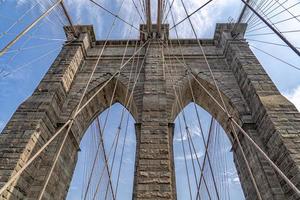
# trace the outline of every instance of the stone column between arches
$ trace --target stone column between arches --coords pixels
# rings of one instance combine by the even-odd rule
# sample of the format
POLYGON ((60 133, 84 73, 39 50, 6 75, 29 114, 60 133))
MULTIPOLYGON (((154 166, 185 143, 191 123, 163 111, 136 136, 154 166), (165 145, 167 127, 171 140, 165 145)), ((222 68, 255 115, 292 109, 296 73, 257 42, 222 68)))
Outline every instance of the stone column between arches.
POLYGON ((141 115, 141 120, 136 129, 137 135, 137 149, 135 178, 133 199, 176 199, 174 171, 172 148, 172 139, 173 129, 169 125, 169 117, 167 89, 166 82, 162 65, 162 56, 159 41, 152 41, 149 46, 144 67, 144 85, 141 115))

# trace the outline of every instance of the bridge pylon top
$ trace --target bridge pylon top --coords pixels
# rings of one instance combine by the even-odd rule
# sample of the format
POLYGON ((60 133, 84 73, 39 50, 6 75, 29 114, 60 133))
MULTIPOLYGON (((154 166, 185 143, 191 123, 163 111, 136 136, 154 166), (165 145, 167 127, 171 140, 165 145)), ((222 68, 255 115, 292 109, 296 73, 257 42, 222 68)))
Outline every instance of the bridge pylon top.
POLYGON ((152 26, 150 30, 152 31, 149 33, 147 32, 148 28, 146 24, 141 24, 140 27, 141 32, 140 33, 140 39, 141 41, 149 39, 149 38, 154 39, 158 39, 167 40, 169 37, 169 24, 161 24, 161 28, 160 32, 159 32, 157 24, 153 24, 150 26, 152 26))

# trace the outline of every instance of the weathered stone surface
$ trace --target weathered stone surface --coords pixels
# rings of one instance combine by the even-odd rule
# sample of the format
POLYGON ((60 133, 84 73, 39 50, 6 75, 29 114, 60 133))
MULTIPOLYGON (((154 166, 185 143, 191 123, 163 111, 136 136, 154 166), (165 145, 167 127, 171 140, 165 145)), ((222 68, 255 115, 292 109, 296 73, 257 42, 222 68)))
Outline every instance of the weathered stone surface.
MULTIPOLYGON (((110 77, 120 68, 127 41, 109 41, 96 70, 83 102, 83 105, 92 95, 97 94, 76 118, 64 148, 47 187, 44 199, 65 199, 77 158, 78 144, 87 128, 96 116, 108 107, 113 94, 113 88, 117 85, 113 101, 126 105, 127 100, 126 93, 128 85, 130 93, 135 81, 129 79, 132 65, 137 73, 142 66, 133 94, 133 103, 128 109, 136 120, 136 129, 137 147, 133 199, 176 199, 176 191, 172 144, 173 140, 174 118, 182 109, 177 105, 173 87, 181 88, 179 96, 184 108, 192 99, 189 84, 189 78, 194 92, 196 102, 214 116, 226 131, 232 142, 231 129, 228 123, 228 117, 197 82, 201 83, 220 103, 220 98, 197 42, 193 40, 180 40, 181 48, 176 40, 168 40, 169 48, 162 48, 158 40, 153 40, 121 70, 118 82, 115 78, 105 86, 103 90, 97 92, 110 77), (197 74, 197 81, 187 74, 187 70, 173 56, 181 57, 181 51, 184 55, 186 64, 197 74)), ((214 38, 201 41, 217 83, 229 112, 257 143, 292 181, 296 186, 300 187, 300 114, 292 104, 281 95, 243 39, 244 24, 238 27, 240 34, 237 40, 232 38, 230 32, 232 25, 218 23, 214 38)), ((82 93, 104 42, 95 40, 92 26, 76 26, 81 36, 69 45, 65 45, 45 76, 32 95, 20 105, 0 136, 0 186, 4 185, 14 173, 20 169, 70 117, 78 105, 82 93)), ((1 194, 0 199, 37 199, 39 195, 59 144, 63 136, 64 131, 36 160, 17 180, 8 190, 1 194)), ((293 192, 264 159, 240 133, 241 142, 261 193, 264 200, 298 199, 293 192)), ((245 195, 247 200, 255 200, 257 197, 240 151, 233 142, 234 158, 245 195)), ((127 60, 143 43, 146 36, 141 36, 141 40, 130 40, 125 56, 127 60)))

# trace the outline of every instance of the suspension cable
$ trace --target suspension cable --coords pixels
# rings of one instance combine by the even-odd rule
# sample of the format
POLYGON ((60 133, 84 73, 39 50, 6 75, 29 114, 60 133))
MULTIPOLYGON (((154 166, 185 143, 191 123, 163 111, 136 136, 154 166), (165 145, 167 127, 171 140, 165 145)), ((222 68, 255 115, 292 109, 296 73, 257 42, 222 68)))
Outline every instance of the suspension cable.
MULTIPOLYGON (((258 42, 260 43, 269 44, 277 46, 286 47, 290 47, 284 44, 277 43, 264 41, 253 39, 245 38, 249 41, 258 42)), ((300 47, 295 47, 298 49, 300 49, 300 47)))
POLYGON ((141 9, 146 19, 146 10, 145 5, 143 0, 139 0, 138 2, 139 2, 141 9))
MULTIPOLYGON (((272 35, 276 33, 272 32, 268 32, 266 33, 262 33, 254 34, 246 35, 247 37, 252 36, 259 36, 268 35, 272 35)), ((299 30, 293 30, 281 31, 281 33, 299 33, 300 32, 300 28, 299 30)))
MULTIPOLYGON (((192 87, 191 82, 189 76, 188 78, 189 86, 192 96, 192 97, 194 104, 194 109, 196 113, 198 123, 200 130, 201 135, 202 137, 202 141, 204 145, 205 149, 205 153, 204 158, 202 165, 202 169, 201 169, 203 172, 206 161, 206 157, 207 158, 211 174, 212 174, 212 176, 214 187, 218 198, 219 200, 219 193, 216 184, 215 178, 213 172, 211 163, 209 154, 208 153, 208 142, 206 143, 203 132, 201 123, 200 118, 198 111, 198 109, 196 107, 196 101, 192 87)), ((199 187, 199 189, 197 191, 197 195, 199 195, 199 191, 201 184, 201 182, 200 182, 199 187)), ((202 178, 200 177, 200 181, 201 181, 202 178)), ((201 173, 201 175, 202 177, 203 173, 201 173)), ((183 57, 183 53, 182 51, 182 55, 183 57)), ((211 121, 211 125, 212 127, 212 123, 211 121)), ((210 135, 210 132, 209 133, 210 135)))
MULTIPOLYGON (((181 144, 183 152, 185 164, 185 168, 188 182, 188 185, 190 197, 191 200, 193 198, 191 190, 191 184, 189 172, 187 162, 185 146, 183 142, 184 139, 183 138, 182 128, 181 125, 180 118, 178 118, 179 122, 179 128, 181 136, 181 144)), ((190 142, 189 139, 188 139, 190 152, 193 166, 194 175, 195 177, 195 169, 194 165, 193 158, 190 146, 190 142)), ((168 72, 170 77, 172 77, 172 71, 171 69, 166 71, 168 72)), ((180 110, 180 104, 177 97, 176 99, 177 105, 180 110)), ((170 66, 174 66, 173 65, 170 58, 170 66)), ((173 87, 174 92, 175 94, 176 90, 174 86, 173 87)), ((175 81, 172 78, 170 79, 173 81, 175 81)), ((196 179, 196 185, 197 183, 197 177, 196 179)), ((162 58, 164 59, 164 55, 162 58)), ((186 137, 188 138, 188 136, 186 137)))
MULTIPOLYGON (((181 94, 178 95, 175 88, 174 86, 173 88, 176 99, 177 102, 180 110, 182 110, 182 114, 184 123, 185 123, 185 127, 187 134, 188 141, 189 143, 191 140, 191 145, 192 144, 190 147, 190 143, 187 144, 189 144, 190 152, 192 147, 193 150, 195 155, 196 155, 196 159, 198 166, 200 170, 201 176, 203 176, 203 171, 201 170, 203 167, 203 165, 201 165, 199 159, 197 155, 197 150, 196 152, 195 146, 192 140, 191 139, 191 136, 189 128, 187 124, 187 121, 184 112, 183 108, 182 103, 179 98, 179 95, 181 98, 181 94)), ((210 200, 211 198, 210 191, 209 191, 207 183, 205 179, 203 177, 203 181, 209 197, 210 200)), ((200 179, 199 185, 201 185, 201 183, 202 179, 200 179)), ((198 183, 196 180, 196 185, 198 185, 198 183)))
MULTIPOLYGON (((279 8, 279 6, 276 7, 270 11, 269 11, 275 4, 276 6, 276 2, 273 0, 269 1, 265 1, 265 3, 270 2, 267 4, 262 3, 263 1, 262 2, 261 0, 262 5, 258 5, 254 2, 253 1, 251 5, 254 7, 255 6, 257 10, 261 10, 262 13, 266 13, 265 16, 268 16, 269 13, 271 13, 279 8), (273 4, 270 3, 274 2, 273 3, 273 4)), ((251 21, 250 19, 248 22, 252 25, 249 27, 255 27, 256 24, 260 22, 260 20, 258 16, 253 12, 252 11, 252 16, 254 16, 251 21)), ((288 0, 286 0, 282 3, 284 3, 288 2, 288 0)), ((247 9, 247 5, 243 5, 246 7, 247 9)))
MULTIPOLYGON (((213 177, 214 187, 218 198, 219 198, 218 191, 216 187, 214 176, 212 170, 211 171, 213 177)), ((203 137, 204 137, 202 130, 200 119, 198 113, 196 109, 196 111, 198 119, 198 123, 200 123, 200 130, 203 137)), ((202 169, 200 164, 199 167, 201 170, 201 177, 203 177, 203 173, 204 165, 202 162, 202 169)), ((185 63, 184 57, 181 48, 180 48, 181 55, 184 63, 185 63)), ((175 30, 176 35, 178 38, 178 33, 176 29, 175 30)), ((201 185, 202 178, 200 178, 199 186, 200 185, 201 185)), ((180 47, 181 47, 180 41, 178 39, 178 43, 180 47)), ((171 12, 172 19, 174 19, 172 11, 171 12)), ((204 144, 207 149, 205 142, 204 140, 204 144)), ((172 45, 172 43, 169 44, 171 44, 171 48, 173 48, 172 45)), ((194 103, 195 102, 195 98, 193 98, 194 103)), ((208 191, 208 193, 210 199, 210 194, 208 191)), ((185 122, 186 124, 186 120, 184 120, 185 122)), ((197 196, 196 199, 198 199, 197 196)), ((184 115, 184 110, 183 113, 184 115)), ((189 131, 188 129, 187 131, 189 131)), ((168 42, 167 43, 168 45, 168 42)))
MULTIPOLYGON (((227 113, 224 107, 222 106, 221 105, 213 96, 198 80, 195 76, 196 75, 192 74, 193 77, 196 81, 207 94, 209 94, 209 95, 215 102, 225 113, 227 113)), ((244 161, 246 158, 246 165, 247 167, 247 162, 248 164, 247 171, 248 169, 249 173, 250 173, 251 180, 253 181, 253 184, 257 185, 252 172, 253 171, 249 171, 250 170, 251 170, 251 169, 248 162, 246 157, 247 156, 243 156, 244 161), (251 176, 252 173, 252 178, 251 176)), ((186 68, 190 71, 191 69, 185 65, 176 57, 175 56, 176 60, 177 60, 186 68)), ((242 152, 244 152, 242 148, 241 151, 242 152)), ((260 193, 257 195, 260 196, 260 193)), ((238 136, 235 134, 234 134, 234 135, 238 136)), ((238 139, 237 141, 239 141, 238 139)), ((261 198, 260 200, 262 200, 261 198)))
MULTIPOLYGON (((285 12, 284 10, 282 11, 281 11, 267 18, 270 20, 275 17, 285 12)), ((289 7, 286 9, 290 9, 300 4, 300 2, 298 2, 289 7)), ((255 25, 257 26, 261 24, 265 22, 261 21, 260 22, 255 25)), ((281 33, 283 33, 282 31, 281 33)))
MULTIPOLYGON (((136 78, 134 82, 133 88, 130 95, 128 100, 125 106, 126 107, 128 107, 128 102, 129 104, 130 100, 133 96, 133 92, 137 82, 140 74, 143 67, 143 65, 145 61, 145 57, 144 56, 140 69, 139 67, 139 71, 136 78)), ((109 157, 111 153, 114 145, 116 141, 116 136, 118 135, 115 135, 113 143, 110 148, 109 155, 109 157)), ((101 182, 101 179, 102 175, 101 176, 97 184, 97 188, 95 192, 98 192, 99 186, 101 182)), ((149 46, 146 49, 146 53, 147 53, 149 46)), ((102 172, 101 174, 103 174, 104 167, 103 169, 102 167, 102 172)))
MULTIPOLYGON (((236 126, 240 131, 246 138, 262 155, 272 167, 280 176, 280 177, 284 179, 286 183, 290 186, 297 195, 298 196, 300 197, 300 191, 287 177, 268 156, 256 143, 248 134, 246 131, 244 131, 242 127, 232 118, 234 117, 228 116, 228 120, 232 122, 234 126, 236 126)), ((189 71, 190 71, 193 78, 197 83, 204 91, 216 104, 226 115, 226 111, 224 108, 215 98, 201 82, 197 79, 197 75, 195 75, 191 68, 190 68, 182 63, 176 56, 174 56, 178 62, 179 62, 189 71)))
MULTIPOLYGON (((255 179, 253 173, 251 169, 248 161, 241 144, 236 132, 235 128, 234 128, 232 123, 230 123, 231 125, 234 136, 238 144, 240 151, 241 149, 242 156, 246 164, 246 166, 255 189, 258 197, 261 200, 262 200, 262 198, 255 179)), ((189 21, 192 28, 193 32, 198 42, 198 44, 201 50, 208 67, 211 75, 213 79, 214 84, 216 87, 220 98, 223 105, 225 111, 229 118, 231 118, 229 113, 227 109, 221 93, 211 69, 210 64, 209 64, 206 56, 202 46, 198 39, 197 38, 198 38, 190 18, 189 17, 189 21)), ((188 15, 187 12, 184 2, 181 0, 182 4, 185 9, 186 14, 188 15)), ((241 0, 245 3, 247 3, 243 0, 241 0)), ((250 4, 245 4, 248 5, 250 4)), ((254 11, 256 12, 255 9, 254 11)))
MULTIPOLYGON (((205 163, 206 156, 208 147, 205 141, 202 128, 200 119, 198 111, 196 108, 196 106, 194 103, 194 108, 196 112, 198 123, 200 130, 202 138, 202 141, 205 147, 205 157, 203 163, 202 162, 201 176, 203 176, 203 171, 205 163)), ((218 199, 220 198, 219 195, 218 190, 216 186, 216 183, 215 178, 213 173, 211 164, 209 156, 208 155, 208 159, 210 170, 212 175, 214 186, 218 199)), ((183 59, 183 63, 185 63, 185 60, 181 45, 180 41, 179 40, 179 36, 176 28, 175 27, 175 32, 177 39, 182 59, 183 59)), ((194 93, 191 86, 190 79, 188 78, 189 83, 189 87, 191 91, 192 96, 192 100, 196 103, 194 93)), ((171 10, 171 15, 173 23, 175 23, 175 19, 174 18, 173 13, 171 10)), ((202 179, 200 177, 200 181, 199 188, 200 188, 202 179)), ((172 48, 172 44, 171 42, 171 46, 172 48)), ((197 192, 198 193, 199 189, 197 192)))
POLYGON ((24 17, 37 6, 40 4, 38 3, 35 4, 22 14, 9 28, 5 31, 0 34, 0 39, 5 35, 10 32, 11 29, 15 27, 15 25, 16 25, 22 21, 23 21, 24 17))
POLYGON ((29 31, 40 21, 52 11, 55 7, 59 5, 62 0, 58 0, 57 2, 48 9, 38 18, 28 26, 20 33, 11 41, 3 48, 0 51, 0 57, 12 46, 24 35, 29 31))
POLYGON ((181 138, 181 144, 183 152, 184 159, 185 165, 186 174, 188 182, 188 186, 190 198, 190 200, 192 200, 191 184, 190 181, 189 172, 187 164, 187 161, 185 147, 183 141, 183 136, 181 122, 180 118, 178 119, 179 123, 179 127, 181 138))
MULTIPOLYGON (((112 174, 113 173, 113 169, 116 153, 119 140, 119 138, 121 130, 121 123, 122 125, 124 115, 125 107, 122 110, 122 111, 120 123, 118 127, 115 135, 117 136, 115 148, 113 154, 112 162, 110 170, 112 174)), ((129 42, 129 40, 128 38, 126 45, 123 55, 122 61, 121 62, 121 66, 124 62, 124 59, 126 54, 129 42)), ((105 200, 107 199, 108 189, 108 184, 106 189, 105 196, 105 200)), ((116 91, 118 82, 118 79, 117 80, 114 87, 114 91, 116 91)), ((130 28, 129 35, 131 34, 132 28, 130 28)), ((118 78, 119 78, 120 74, 118 74, 118 78)), ((126 95, 125 100, 127 97, 126 95)), ((116 198, 115 196, 114 198, 116 198)))
MULTIPOLYGON (((88 86, 91 81, 94 73, 98 64, 99 63, 105 48, 108 41, 108 39, 112 32, 113 28, 115 25, 117 18, 118 17, 115 17, 112 24, 110 29, 107 35, 105 42, 97 60, 97 61, 93 70, 90 78, 88 82, 88 86)), ((109 109, 106 116, 105 121, 105 123, 101 132, 103 132, 106 126, 109 113, 110 113, 110 111, 116 90, 118 80, 120 73, 116 74, 117 78, 113 91, 111 101, 110 99, 109 109)), ((88 185, 84 197, 85 200, 88 191, 92 175, 93 171, 94 170, 92 170, 90 174, 88 185)), ((119 14, 123 6, 124 0, 123 0, 118 10, 118 14, 119 14)), ((93 169, 94 169, 95 164, 94 166, 96 160, 97 154, 96 154, 93 166, 93 169)), ((78 105, 80 106, 81 103, 83 99, 83 95, 78 105)), ((87 90, 87 87, 86 87, 83 93, 85 94, 87 90)), ((122 60, 124 58, 126 52, 124 52, 122 60)), ((123 65, 123 63, 121 63, 120 67, 119 71, 123 65)), ((98 146, 97 152, 99 152, 98 150, 100 146, 98 146)), ((115 194, 113 194, 113 198, 115 198, 114 195, 115 194)), ((112 186, 111 184, 111 188, 113 188, 112 186)), ((79 110, 79 107, 78 108, 77 110, 79 110)), ((113 193, 113 189, 112 192, 113 193)))
POLYGON ((55 42, 59 42, 61 41, 54 41, 54 42, 44 43, 46 44, 34 45, 29 47, 25 47, 16 49, 9 50, 5 53, 7 54, 10 53, 14 53, 24 51, 38 48, 46 46, 55 45, 56 45, 55 42))
MULTIPOLYGON (((175 0, 172 0, 171 4, 170 4, 167 12, 164 18, 163 22, 164 24, 167 19, 170 11, 173 5, 175 0)), ((169 4, 169 0, 166 0, 166 5, 169 4)))
MULTIPOLYGON (((99 132, 101 137, 100 141, 98 144, 92 167, 92 169, 89 175, 87 189, 86 187, 84 198, 84 200, 88 197, 87 196, 90 186, 92 178, 93 173, 95 168, 98 155, 99 151, 100 153, 100 148, 104 150, 103 151, 105 150, 103 143, 103 134, 105 130, 108 120, 108 118, 110 114, 111 108, 114 98, 116 91, 117 86, 119 77, 119 73, 118 76, 116 78, 116 82, 115 82, 111 98, 110 97, 110 102, 108 106, 108 111, 107 111, 103 127, 99 132)), ((110 170, 108 166, 109 163, 108 162, 109 156, 108 159, 104 153, 105 161, 105 169, 106 169, 109 176, 110 178, 110 170)), ((109 180, 108 186, 110 186, 112 190, 112 187, 111 180, 109 180)), ((113 194, 113 189, 112 192, 113 194)), ((114 199, 114 194, 113 197, 114 199)), ((100 125, 99 126, 100 128, 100 125)))
MULTIPOLYGON (((203 141, 205 142, 205 152, 203 161, 201 170, 200 174, 201 172, 200 181, 203 178, 204 172, 206 161, 206 157, 210 157, 208 151, 208 147, 209 147, 212 129, 213 118, 211 118, 211 121, 209 129, 208 134, 207 142, 203 141)), ((210 166, 210 171, 212 175, 215 189, 217 188, 216 185, 214 176, 213 171, 211 166, 210 166)), ((198 197, 200 194, 201 183, 197 186, 197 190, 196 199, 198 199, 198 197)), ((210 165, 211 165, 210 163, 211 162, 209 158, 209 166, 210 165)), ((203 136, 203 132, 201 130, 201 132, 203 136)), ((204 139, 204 136, 203 137, 204 139)))
MULTIPOLYGON (((112 177, 110 176, 112 176, 111 171, 109 168, 108 158, 106 154, 105 149, 103 138, 103 132, 101 131, 99 119, 97 118, 96 122, 99 133, 100 131, 101 136, 100 140, 101 142, 101 146, 103 150, 104 159, 105 163, 105 168, 106 168, 109 179, 109 183, 112 194, 113 200, 115 200, 114 189, 113 191, 112 180, 111 182, 112 177)), ((112 98, 113 100, 113 95, 112 98)))
POLYGON ((132 2, 140 18, 143 23, 145 23, 145 22, 138 8, 137 7, 137 6, 134 0, 132 0, 132 2))
MULTIPOLYGON (((96 63, 93 68, 92 72, 90 75, 80 99, 78 104, 73 115, 72 120, 69 126, 70 128, 73 124, 74 120, 76 114, 79 110, 84 97, 85 97, 86 93, 91 82, 97 67, 101 59, 105 48, 108 41, 108 39, 112 32, 115 25, 116 21, 117 18, 115 17, 112 23, 108 33, 104 44, 101 50, 101 51, 97 52, 99 53, 96 63)), ((57 161, 56 157, 52 165, 50 172, 47 177, 46 181, 40 194, 40 199, 42 198, 49 181, 51 177, 51 175, 53 171, 57 161)), ((64 139, 61 145, 61 149, 62 149, 64 145, 66 140, 64 139)), ((119 13, 123 5, 124 0, 123 1, 118 11, 119 13)), ((65 139, 66 138, 69 133, 70 129, 68 129, 66 133, 65 139)), ((60 150, 57 155, 57 159, 58 158, 60 154, 60 150)))
POLYGON ((300 67, 294 65, 283 60, 282 59, 275 56, 255 46, 252 45, 248 45, 263 53, 283 63, 287 65, 292 67, 293 68, 297 70, 300 70, 300 67))
POLYGON ((116 18, 128 25, 133 28, 140 32, 145 33, 147 33, 143 31, 136 27, 132 24, 128 22, 119 16, 119 13, 117 14, 114 13, 109 10, 101 5, 95 1, 93 0, 88 0, 100 8, 116 18))
MULTIPOLYGON (((266 28, 267 28, 269 27, 265 25, 263 26, 258 28, 252 29, 248 29, 247 33, 248 33, 260 30, 266 28)), ((294 19, 294 17, 289 17, 291 18, 288 18, 281 20, 278 21, 273 23, 274 24, 279 24, 290 20, 294 19)), ((298 18, 300 17, 300 15, 296 15, 295 18, 298 18)))
MULTIPOLYGON (((196 159, 198 166, 200 169, 202 168, 198 157, 197 154, 193 141, 192 142, 191 137, 189 129, 187 125, 185 117, 184 112, 182 105, 182 103, 179 98, 180 95, 181 97, 181 94, 180 93, 178 97, 177 93, 175 87, 173 86, 174 93, 176 97, 176 102, 177 102, 180 109, 181 111, 182 109, 183 114, 183 118, 186 128, 187 135, 189 144, 190 151, 191 155, 192 154, 191 146, 193 150, 195 155, 196 155, 196 159), (191 145, 190 147, 190 144, 193 144, 191 145)), ((211 199, 209 190, 205 179, 203 179, 204 183, 210 199, 211 199)), ((192 164, 194 165, 194 161, 192 158, 192 164)), ((196 185, 198 185, 197 181, 197 177, 196 180, 196 185)), ((169 72, 170 73, 170 77, 172 77, 171 73, 169 72)), ((194 170, 194 166, 193 165, 193 168, 194 170)), ((201 183, 201 180, 200 181, 201 183)))
MULTIPOLYGON (((119 183, 122 167, 123 162, 123 158, 125 147, 125 143, 127 136, 128 127, 129 123, 129 113, 128 111, 127 118, 125 132, 124 141, 123 139, 123 144, 121 152, 121 157, 119 165, 118 173, 117 177, 116 190, 115 188, 116 194, 116 198, 117 200, 118 190, 119 183)), ((127 99, 127 96, 129 91, 132 74, 132 71, 135 59, 133 59, 132 66, 131 70, 130 71, 128 82, 128 84, 126 92, 125 99, 127 99)), ((128 107, 129 111, 131 107, 131 102, 129 102, 129 109, 128 107)), ((135 47, 136 48, 137 46, 137 41, 135 47)), ((137 75, 135 74, 134 74, 134 77, 137 75)), ((125 109, 125 108, 126 107, 122 108, 125 109)), ((138 66, 138 61, 137 64, 138 66)), ((137 67, 136 68, 137 70, 137 67)))
POLYGON ((20 66, 19 66, 13 70, 12 70, 8 72, 7 72, 1 76, 1 78, 5 78, 9 76, 14 74, 15 73, 28 66, 31 64, 32 64, 46 57, 47 56, 48 56, 60 49, 62 48, 60 47, 56 47, 58 48, 54 48, 54 49, 49 51, 44 54, 43 54, 27 63, 20 66))
POLYGON ((171 30, 176 27, 187 19, 188 19, 200 10, 206 6, 211 2, 214 0, 210 0, 208 1, 203 5, 201 6, 197 9, 191 13, 190 14, 186 14, 188 15, 183 19, 178 22, 171 27, 170 30, 171 30))

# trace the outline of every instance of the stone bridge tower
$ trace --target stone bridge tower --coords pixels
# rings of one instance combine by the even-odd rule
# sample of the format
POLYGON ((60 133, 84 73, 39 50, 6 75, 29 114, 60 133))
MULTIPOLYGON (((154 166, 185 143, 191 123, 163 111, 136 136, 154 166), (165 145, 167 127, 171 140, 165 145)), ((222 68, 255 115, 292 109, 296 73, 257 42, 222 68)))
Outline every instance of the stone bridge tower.
MULTIPOLYGON (((176 199, 176 192, 172 145, 172 139, 174 126, 173 122, 179 111, 173 89, 174 81, 183 88, 181 99, 185 106, 193 100, 189 88, 189 78, 195 95, 195 101, 217 119, 227 133, 233 144, 234 158, 245 195, 247 200, 255 200, 257 197, 240 151, 232 137, 231 130, 228 124, 228 118, 204 90, 196 83, 198 81, 207 87, 207 90, 219 100, 217 91, 196 40, 192 39, 180 40, 181 48, 176 41, 168 38, 168 25, 161 25, 166 34, 160 39, 156 39, 155 35, 141 35, 140 40, 130 40, 125 58, 132 56, 136 46, 141 46, 149 41, 135 58, 126 65, 130 65, 134 62, 143 67, 133 94, 132 106, 127 108, 136 120, 137 149, 133 199, 176 199), (186 64, 191 68, 197 77, 197 81, 188 76, 187 70, 173 58, 182 54, 180 48, 184 55, 186 64), (161 41, 173 45, 169 48, 163 48, 161 41), (172 68, 177 73, 171 76, 166 72, 172 68), (167 64, 162 63, 162 55, 166 58, 167 64)), ((228 109, 234 118, 287 176, 296 186, 300 186, 300 115, 293 104, 281 95, 256 58, 243 38, 246 25, 241 23, 237 28, 239 35, 236 39, 231 36, 232 24, 217 24, 214 38, 200 40, 228 109)), ((80 35, 77 40, 65 44, 60 53, 32 95, 19 106, 0 136, 0 183, 1 187, 26 163, 55 132, 67 122, 79 102, 81 94, 99 55, 99 49, 103 47, 104 41, 96 40, 92 26, 75 26, 80 35)), ((97 92, 110 77, 119 69, 127 41, 109 41, 84 98, 84 104, 92 95, 96 95, 75 119, 65 145, 46 189, 44 199, 65 199, 77 158, 78 145, 85 131, 98 114, 108 107, 116 79, 112 79, 101 92, 97 92)), ((58 145, 63 138, 63 132, 13 183, 0 197, 5 200, 26 199, 37 199, 50 167, 58 145)), ((295 194, 244 137, 239 137, 263 199, 268 200, 299 199, 295 194)), ((119 76, 119 81, 113 101, 126 105, 125 93, 127 84, 132 91, 132 84, 129 80, 129 67, 124 67, 119 76)))

